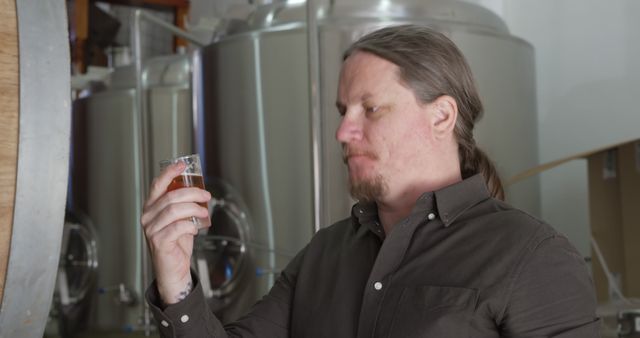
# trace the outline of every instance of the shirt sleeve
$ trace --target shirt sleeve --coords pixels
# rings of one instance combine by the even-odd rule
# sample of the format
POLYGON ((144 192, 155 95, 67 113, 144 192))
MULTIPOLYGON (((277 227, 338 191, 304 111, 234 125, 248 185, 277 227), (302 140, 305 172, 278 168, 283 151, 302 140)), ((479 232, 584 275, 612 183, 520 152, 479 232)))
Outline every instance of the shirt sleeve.
POLYGON ((600 322, 595 313, 597 305, 593 283, 583 258, 564 236, 552 235, 538 244, 523 263, 513 282, 501 327, 501 337, 537 337, 582 338, 599 337, 600 322))
POLYGON ((250 338, 255 337, 289 337, 291 308, 299 266, 304 255, 305 249, 294 258, 280 275, 267 295, 255 304, 249 313, 235 322, 223 326, 222 324, 209 308, 205 300, 203 292, 196 273, 192 270, 194 289, 185 299, 178 303, 170 305, 163 309, 155 280, 146 292, 146 297, 153 315, 158 325, 160 336, 164 338, 194 338, 213 337, 217 338, 238 337, 250 338))
POLYGON ((146 291, 146 299, 157 324, 159 332, 161 337, 165 338, 211 337, 227 337, 222 328, 222 325, 209 308, 206 303, 200 282, 196 273, 192 270, 192 277, 194 284, 194 288, 190 294, 183 300, 178 303, 167 306, 163 308, 162 302, 158 291, 156 281, 154 281, 146 291))

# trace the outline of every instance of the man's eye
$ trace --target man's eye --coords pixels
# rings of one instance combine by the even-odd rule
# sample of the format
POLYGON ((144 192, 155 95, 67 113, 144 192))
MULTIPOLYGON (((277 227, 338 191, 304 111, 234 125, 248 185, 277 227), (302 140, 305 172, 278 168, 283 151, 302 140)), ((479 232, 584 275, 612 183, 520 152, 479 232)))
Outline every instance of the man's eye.
POLYGON ((365 108, 365 112, 368 113, 374 113, 378 111, 379 110, 379 106, 366 106, 365 108))

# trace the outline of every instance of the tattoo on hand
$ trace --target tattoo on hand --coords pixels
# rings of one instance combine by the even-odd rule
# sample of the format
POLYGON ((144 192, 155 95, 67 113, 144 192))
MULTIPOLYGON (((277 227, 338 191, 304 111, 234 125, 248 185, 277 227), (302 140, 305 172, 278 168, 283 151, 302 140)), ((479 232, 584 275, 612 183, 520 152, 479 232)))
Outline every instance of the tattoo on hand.
POLYGON ((192 282, 189 282, 187 285, 185 290, 181 291, 177 297, 177 300, 178 302, 183 300, 189 295, 193 288, 192 282))

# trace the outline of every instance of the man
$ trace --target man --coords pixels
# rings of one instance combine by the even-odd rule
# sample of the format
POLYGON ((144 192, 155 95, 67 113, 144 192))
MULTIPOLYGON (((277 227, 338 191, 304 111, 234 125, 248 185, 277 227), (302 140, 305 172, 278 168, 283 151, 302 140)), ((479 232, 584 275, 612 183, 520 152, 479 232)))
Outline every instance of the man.
POLYGON ((141 220, 150 246, 157 279, 146 294, 164 337, 576 337, 598 337, 599 322, 596 316, 593 286, 582 259, 568 241, 549 226, 500 201, 502 186, 490 160, 474 145, 473 126, 483 110, 467 63, 453 43, 441 34, 424 27, 408 25, 381 29, 360 39, 345 53, 336 105, 343 119, 335 135, 343 147, 353 196, 358 200, 350 217, 318 232, 282 273, 269 293, 243 319, 223 327, 206 306, 196 276, 189 269, 193 237, 196 232, 188 217, 207 217, 207 211, 194 203, 208 201, 209 193, 191 188, 165 193, 166 186, 183 168, 172 166, 155 180, 141 220))

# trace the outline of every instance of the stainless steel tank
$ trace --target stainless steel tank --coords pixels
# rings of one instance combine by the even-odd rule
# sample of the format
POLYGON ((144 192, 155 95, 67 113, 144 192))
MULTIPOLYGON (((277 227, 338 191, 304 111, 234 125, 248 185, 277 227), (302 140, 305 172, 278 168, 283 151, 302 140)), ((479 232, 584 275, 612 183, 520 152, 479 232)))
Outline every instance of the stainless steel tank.
MULTIPOLYGON (((149 180, 159 174, 161 160, 195 152, 194 128, 197 124, 192 108, 194 98, 192 86, 193 59, 185 54, 152 58, 145 61, 141 75, 144 105, 147 121, 144 156, 136 152, 141 130, 135 127, 134 120, 138 111, 136 77, 132 66, 116 67, 104 83, 94 84, 95 89, 74 102, 73 135, 73 156, 71 176, 70 208, 73 213, 83 215, 87 223, 92 223, 96 253, 95 281, 88 292, 81 294, 85 299, 74 299, 74 303, 91 304, 90 318, 67 315, 60 310, 56 315, 61 329, 70 328, 73 321, 84 321, 76 331, 103 332, 107 331, 124 333, 144 330, 144 304, 143 293, 151 280, 142 263, 143 243, 139 221, 142 210, 140 203, 141 188, 151 182, 136 182, 141 167, 147 168, 149 180)), ((255 289, 251 286, 256 274, 251 255, 257 247, 251 240, 253 225, 250 214, 240 196, 225 181, 212 177, 206 177, 205 184, 214 197, 209 205, 212 221, 215 227, 198 235, 195 243, 192 267, 199 272, 205 295, 212 309, 223 319, 249 307, 256 299, 255 289)), ((63 265, 58 280, 83 280, 86 269, 69 271, 63 265)), ((62 305, 64 296, 59 294, 55 300, 62 305)), ((58 288, 65 293, 65 284, 58 288)), ((71 289, 76 285, 69 283, 67 288, 71 289)))
MULTIPOLYGON (((142 246, 142 233, 139 220, 141 214, 140 195, 140 186, 147 183, 135 181, 138 168, 143 164, 140 156, 135 152, 137 139, 140 132, 134 126, 134 119, 138 111, 136 102, 135 73, 132 66, 116 67, 102 89, 95 90, 74 103, 72 186, 71 204, 74 211, 84 214, 94 225, 98 259, 96 287, 88 328, 92 330, 133 331, 140 329, 144 300, 143 269, 141 262, 142 246)), ((156 175, 159 171, 158 162, 169 157, 192 152, 191 78, 189 57, 183 56, 171 56, 149 60, 145 65, 142 78, 146 105, 149 115, 148 124, 149 144, 154 145, 147 150, 150 163, 144 163, 150 170, 150 174, 156 175)))
MULTIPOLYGON (((246 203, 256 224, 253 241, 272 250, 257 258, 257 266, 278 272, 289 261, 289 257, 276 254, 276 251, 296 252, 306 244, 312 235, 313 216, 312 211, 312 146, 310 132, 308 59, 304 4, 278 3, 260 6, 241 25, 236 21, 221 39, 201 50, 202 117, 204 141, 200 146, 206 158, 206 171, 208 175, 222 178, 236 189, 246 203)), ((536 164, 538 157, 537 146, 534 62, 533 48, 526 42, 511 35, 503 21, 493 13, 479 6, 457 1, 340 1, 322 3, 318 8, 320 95, 322 118, 322 168, 324 172, 323 218, 328 221, 323 226, 348 216, 352 201, 348 195, 346 172, 334 134, 340 120, 334 106, 343 51, 363 34, 384 26, 405 23, 414 23, 428 25, 446 34, 458 45, 467 58, 474 73, 486 112, 475 133, 478 143, 495 161, 502 176, 507 178, 536 164)), ((539 188, 536 179, 507 190, 507 198, 510 202, 535 214, 539 213, 539 188)), ((273 278, 258 278, 258 294, 267 292, 273 278)))

